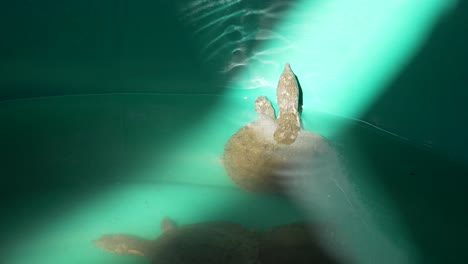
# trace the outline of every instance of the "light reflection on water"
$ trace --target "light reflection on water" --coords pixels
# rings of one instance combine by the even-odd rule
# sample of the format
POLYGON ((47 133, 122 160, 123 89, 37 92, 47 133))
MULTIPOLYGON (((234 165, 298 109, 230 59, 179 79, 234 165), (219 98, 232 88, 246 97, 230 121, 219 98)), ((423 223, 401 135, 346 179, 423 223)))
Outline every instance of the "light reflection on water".
POLYGON ((232 83, 231 88, 240 87, 244 89, 251 89, 265 87, 272 87, 276 86, 276 80, 271 79, 270 72, 276 72, 284 63, 271 58, 295 49, 294 44, 275 27, 283 19, 290 9, 298 6, 298 1, 279 1, 257 2, 241 0, 234 1, 193 1, 189 4, 184 3, 180 8, 181 19, 187 28, 191 29, 193 39, 200 44, 200 56, 206 65, 214 65, 219 70, 219 74, 232 83))

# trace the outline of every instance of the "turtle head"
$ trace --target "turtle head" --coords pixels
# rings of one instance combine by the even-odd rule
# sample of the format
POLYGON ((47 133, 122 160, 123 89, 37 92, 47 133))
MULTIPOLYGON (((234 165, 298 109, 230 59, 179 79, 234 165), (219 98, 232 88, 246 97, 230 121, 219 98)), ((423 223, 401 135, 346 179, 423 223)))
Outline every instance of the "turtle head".
POLYGON ((129 254, 134 255, 145 256, 145 252, 149 241, 144 239, 139 238, 134 236, 123 234, 106 234, 97 239, 92 242, 98 247, 106 251, 116 254, 129 254))

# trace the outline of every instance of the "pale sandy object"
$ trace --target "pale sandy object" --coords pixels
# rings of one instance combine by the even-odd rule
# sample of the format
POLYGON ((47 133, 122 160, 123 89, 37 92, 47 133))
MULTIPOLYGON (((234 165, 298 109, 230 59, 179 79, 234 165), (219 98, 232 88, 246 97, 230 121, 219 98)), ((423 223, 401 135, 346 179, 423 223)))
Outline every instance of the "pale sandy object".
POLYGON ((298 157, 305 158, 312 157, 320 152, 329 150, 327 142, 318 134, 302 129, 299 114, 299 87, 295 76, 287 62, 277 85, 277 101, 280 113, 276 119, 274 109, 266 97, 260 95, 255 102, 255 110, 258 114, 258 118, 242 127, 229 139, 224 148, 223 163, 228 174, 237 185, 245 190, 259 192, 274 192, 279 190, 279 186, 276 172, 294 164, 294 159, 298 157))

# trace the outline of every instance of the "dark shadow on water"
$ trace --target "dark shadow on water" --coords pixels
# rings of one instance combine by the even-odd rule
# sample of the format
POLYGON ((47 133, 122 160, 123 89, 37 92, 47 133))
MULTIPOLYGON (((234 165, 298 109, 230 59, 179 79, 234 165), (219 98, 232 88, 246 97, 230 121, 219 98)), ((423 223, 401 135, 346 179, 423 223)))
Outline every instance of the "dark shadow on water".
POLYGON ((151 263, 166 263, 167 258, 173 262, 190 264, 203 263, 251 263, 274 264, 309 264, 313 263, 330 264, 335 264, 339 263, 335 258, 327 254, 320 244, 319 239, 310 231, 311 225, 305 222, 291 222, 263 229, 251 229, 236 222, 230 221, 214 220, 191 223, 186 225, 178 225, 169 217, 164 217, 161 221, 161 226, 167 226, 166 230, 152 241, 130 234, 104 234, 98 239, 92 241, 94 245, 108 252, 119 254, 123 254, 121 245, 125 245, 135 251, 141 256, 151 259, 151 263))

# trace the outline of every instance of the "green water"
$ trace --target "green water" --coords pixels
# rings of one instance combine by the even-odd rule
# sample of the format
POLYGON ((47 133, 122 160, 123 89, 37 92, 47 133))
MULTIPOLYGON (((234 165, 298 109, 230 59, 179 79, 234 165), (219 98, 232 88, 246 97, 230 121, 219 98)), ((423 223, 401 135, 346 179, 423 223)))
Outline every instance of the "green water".
MULTIPOLYGON (((159 220, 168 215, 180 224, 212 220, 232 220, 252 227, 261 228, 301 219, 309 213, 299 210, 283 197, 247 193, 237 189, 224 172, 220 159, 225 141, 241 126, 255 117, 251 98, 239 100, 230 97, 210 96, 130 94, 53 97, 1 102, 0 109, 2 127, 0 131, 2 188, 2 258, 8 263, 148 263, 145 259, 134 256, 119 256, 106 253, 95 247, 90 241, 105 233, 124 232, 151 238, 159 234, 159 220)), ((350 187, 343 191, 359 200, 367 219, 375 223, 372 228, 377 228, 404 251, 422 263, 446 263, 461 258, 467 216, 462 211, 468 172, 466 167, 432 153, 430 148, 420 147, 361 122, 313 111, 304 111, 303 118, 305 128, 325 135, 336 148, 346 167, 346 182, 350 187), (443 241, 454 241, 449 245, 443 241)), ((382 255, 377 244, 363 237, 358 248, 362 254, 382 255)))

